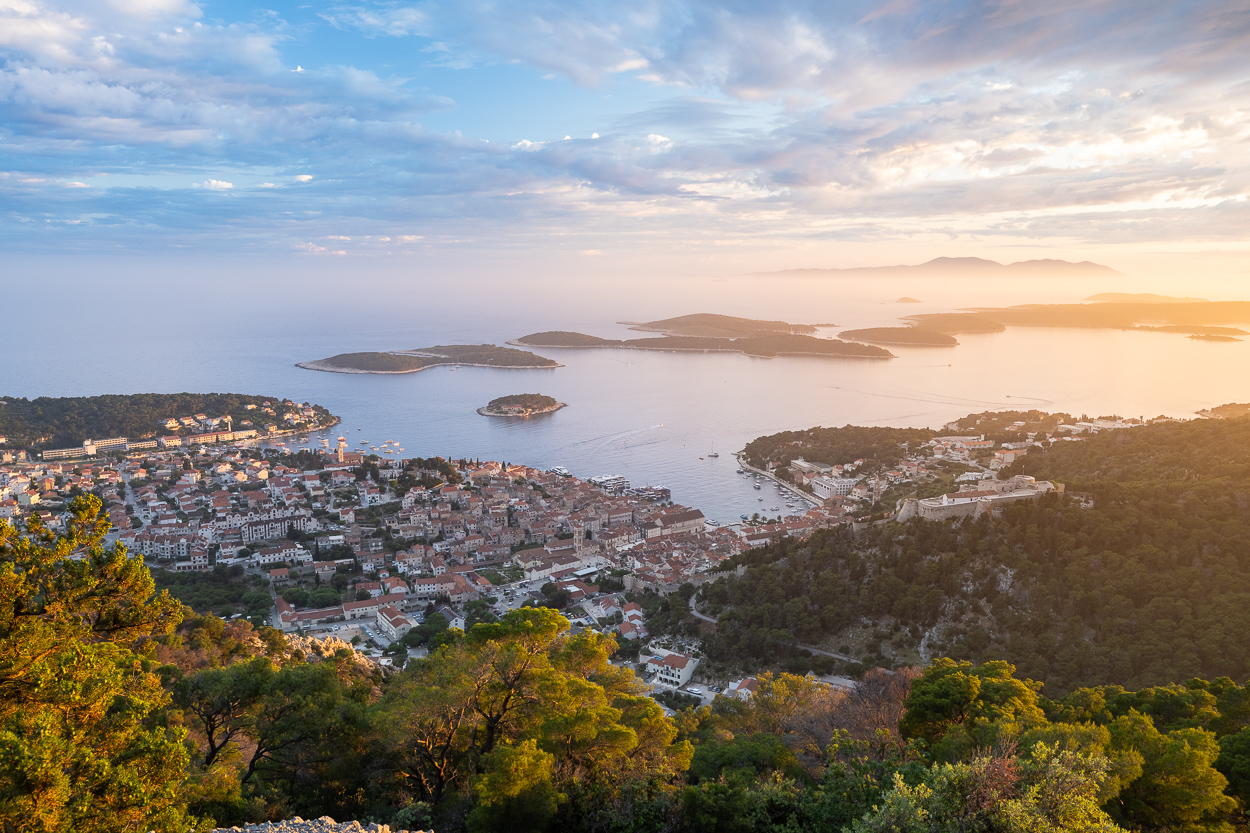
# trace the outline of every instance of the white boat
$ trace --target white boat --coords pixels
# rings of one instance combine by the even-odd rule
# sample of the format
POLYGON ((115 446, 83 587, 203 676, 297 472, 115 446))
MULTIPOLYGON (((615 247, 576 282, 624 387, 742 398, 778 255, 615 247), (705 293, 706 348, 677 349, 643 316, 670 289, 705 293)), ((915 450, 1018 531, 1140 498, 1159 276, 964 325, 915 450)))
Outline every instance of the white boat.
POLYGON ((759 490, 761 489, 761 485, 757 483, 753 485, 753 489, 759 490))

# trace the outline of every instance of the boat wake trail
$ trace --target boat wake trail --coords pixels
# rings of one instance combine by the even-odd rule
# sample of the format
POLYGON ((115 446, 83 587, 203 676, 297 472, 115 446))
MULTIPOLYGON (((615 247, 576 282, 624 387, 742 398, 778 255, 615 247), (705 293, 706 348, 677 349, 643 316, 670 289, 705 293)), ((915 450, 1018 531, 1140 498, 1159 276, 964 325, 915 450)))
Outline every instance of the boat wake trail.
POLYGON ((626 442, 631 438, 663 427, 663 422, 649 427, 639 428, 602 436, 588 438, 569 444, 567 448, 575 448, 587 446, 598 443, 594 447, 594 451, 599 451, 611 445, 626 442))

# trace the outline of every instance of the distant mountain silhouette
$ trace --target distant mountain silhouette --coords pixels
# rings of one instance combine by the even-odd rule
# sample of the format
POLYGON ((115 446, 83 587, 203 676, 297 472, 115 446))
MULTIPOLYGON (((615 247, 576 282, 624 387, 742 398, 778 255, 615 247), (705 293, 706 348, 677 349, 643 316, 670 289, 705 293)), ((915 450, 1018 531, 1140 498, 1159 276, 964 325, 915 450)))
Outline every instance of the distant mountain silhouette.
POLYGON ((893 277, 954 277, 965 276, 988 277, 1116 277, 1124 274, 1107 266, 1085 261, 1077 263, 1054 259, 1031 260, 1007 264, 976 257, 939 257, 919 265, 840 268, 811 268, 752 273, 763 276, 893 277))

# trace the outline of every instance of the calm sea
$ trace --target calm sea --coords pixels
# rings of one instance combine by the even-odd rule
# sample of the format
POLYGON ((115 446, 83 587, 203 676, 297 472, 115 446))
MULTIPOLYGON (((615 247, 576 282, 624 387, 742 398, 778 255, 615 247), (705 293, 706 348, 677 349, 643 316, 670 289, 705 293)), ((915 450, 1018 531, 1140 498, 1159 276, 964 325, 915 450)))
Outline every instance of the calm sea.
MULTIPOLYGON (((408 457, 437 455, 508 460, 543 467, 564 465, 577 475, 621 474, 637 485, 668 485, 676 501, 697 507, 725 524, 750 513, 785 514, 785 499, 769 485, 759 491, 735 472, 733 452, 758 435, 784 430, 850 424, 936 427, 973 411, 1032 408, 1090 415, 1191 417, 1198 408, 1250 399, 1250 343, 1207 343, 1171 334, 1024 328, 991 335, 962 335, 951 349, 892 348, 894 360, 762 359, 720 354, 672 354, 603 350, 535 350, 565 365, 552 370, 435 369, 403 376, 345 375, 297 369, 294 362, 355 350, 410 348, 448 343, 499 343, 531 332, 560 328, 622 338, 629 331, 618 320, 646 320, 701 311, 838 326, 828 330, 897 323, 897 316, 977 305, 1071 301, 1102 291, 1167 291, 1126 281, 858 280, 693 277, 677 281, 523 283, 502 279, 321 282, 295 290, 260 283, 180 281, 174 276, 167 287, 148 280, 108 291, 78 292, 49 281, 20 289, 5 322, 6 357, 0 393, 22 396, 225 390, 313 400, 338 414, 353 448, 394 439, 408 457), (555 414, 528 420, 485 419, 474 410, 499 395, 544 392, 570 405, 555 414), (900 296, 920 298, 921 304, 896 304, 900 296)), ((1238 298, 1221 286, 1209 286, 1207 298, 1238 298)), ((1175 294, 1205 294, 1192 281, 1175 294)))

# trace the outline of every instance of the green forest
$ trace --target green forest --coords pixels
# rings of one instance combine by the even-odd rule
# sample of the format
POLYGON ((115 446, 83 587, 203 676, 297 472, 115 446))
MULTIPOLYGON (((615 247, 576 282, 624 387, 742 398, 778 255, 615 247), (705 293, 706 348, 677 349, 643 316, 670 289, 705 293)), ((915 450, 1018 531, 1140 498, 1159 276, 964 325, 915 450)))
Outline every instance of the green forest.
POLYGON ((486 344, 478 345, 448 345, 419 348, 406 352, 361 352, 340 354, 311 363, 344 370, 380 373, 399 373, 416 372, 427 368, 453 364, 477 365, 512 368, 558 367, 557 362, 526 351, 486 344))
POLYGON ((848 426, 838 428, 814 428, 805 430, 783 432, 758 438, 747 444, 743 452, 747 462, 758 468, 764 468, 770 463, 781 468, 800 457, 807 461, 835 465, 850 463, 861 458, 870 464, 869 468, 887 468, 902 459, 908 447, 915 448, 935 437, 937 433, 929 429, 848 426))
POLYGON ((1036 448, 1003 475, 1022 473, 1065 484, 1066 494, 1006 505, 997 516, 942 523, 915 521, 819 532, 803 544, 787 541, 738 556, 747 574, 704 586, 701 596, 703 611, 721 616, 716 632, 705 639, 709 654, 721 661, 762 661, 778 656, 779 645, 863 646, 860 660, 869 665, 892 665, 938 654, 976 661, 1006 660, 1061 694, 1081 686, 1111 683, 1137 688, 1200 676, 1244 678, 1250 671, 1245 635, 1250 632, 1250 418, 1166 423, 1096 434, 1081 442, 1059 442, 1046 451, 1036 448), (871 634, 863 638, 864 620, 871 622, 871 634))
MULTIPOLYGON (((283 400, 279 397, 223 393, 198 394, 178 393, 174 394, 143 394, 56 398, 42 397, 32 399, 0 397, 0 436, 7 436, 9 445, 28 448, 63 447, 81 444, 83 440, 124 436, 139 439, 170 433, 158 421, 201 413, 211 417, 233 416, 235 429, 245 420, 252 420, 259 425, 274 418, 259 411, 261 404, 268 401, 277 411, 283 400), (256 410, 246 410, 246 405, 258 405, 256 410)), ((315 406, 322 415, 328 415, 324 408, 315 406)))
POLYGON ((924 668, 873 669, 852 689, 836 689, 809 677, 763 674, 750 701, 723 698, 667 714, 631 671, 609 663, 616 643, 595 631, 570 632, 568 620, 550 608, 522 608, 493 621, 427 635, 431 653, 389 674, 346 647, 312 641, 246 622, 192 614, 156 586, 141 560, 100 542, 108 526, 96 498, 77 500, 68 532, 56 539, 34 522, 22 530, 0 522, 0 664, 0 830, 197 832, 251 821, 328 816, 450 833, 570 831, 616 833, 934 833, 938 831, 1227 833, 1244 826, 1250 789, 1250 691, 1226 676, 1129 689, 1104 683, 1045 696, 1042 685, 1007 663, 936 659, 924 668))
POLYGON ((545 395, 533 393, 534 394, 516 394, 499 397, 490 401, 486 407, 491 408, 505 407, 524 408, 534 410, 554 407, 559 404, 555 398, 545 395))

